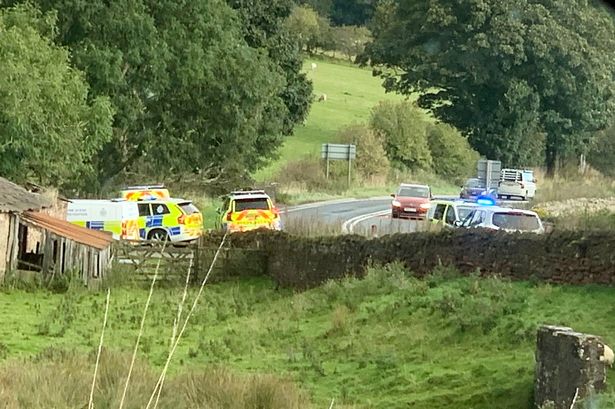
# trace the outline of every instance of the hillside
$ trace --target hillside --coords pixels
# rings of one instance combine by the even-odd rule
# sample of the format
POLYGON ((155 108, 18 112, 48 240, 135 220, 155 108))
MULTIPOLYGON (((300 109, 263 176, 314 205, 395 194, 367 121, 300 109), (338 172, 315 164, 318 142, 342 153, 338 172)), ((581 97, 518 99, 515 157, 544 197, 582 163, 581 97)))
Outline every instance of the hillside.
MULTIPOLYGON (((444 268, 425 280, 412 279, 400 266, 372 269, 366 279, 331 283, 304 293, 275 290, 267 279, 209 285, 170 370, 175 374, 217 366, 240 373, 271 374, 288 378, 309 394, 316 407, 326 407, 333 397, 337 408, 402 408, 493 409, 529 409, 532 391, 535 328, 541 323, 561 324, 603 336, 607 343, 615 344, 615 326, 608 308, 615 294, 613 288, 558 286, 524 283, 509 283, 498 279, 460 278, 444 268)), ((62 295, 43 292, 26 293, 16 290, 4 290, 0 319, 1 357, 9 360, 37 353, 49 346, 84 352, 92 351, 98 343, 104 295, 73 289, 62 295)), ((106 347, 127 352, 131 350, 139 325, 142 307, 147 295, 146 290, 113 288, 111 294, 110 326, 105 336, 106 347)), ((140 352, 156 367, 163 364, 181 290, 166 288, 155 293, 140 352)), ((610 403, 615 402, 615 389, 610 385, 610 403)), ((0 380, 5 370, 6 363, 0 366, 0 380)))
POLYGON ((296 127, 295 134, 287 139, 280 151, 280 158, 269 166, 254 175, 257 180, 262 181, 272 177, 284 163, 308 154, 320 152, 321 144, 329 142, 334 143, 336 132, 347 124, 369 121, 370 109, 382 100, 402 100, 397 94, 386 94, 382 86, 382 79, 372 76, 371 70, 360 68, 343 61, 334 62, 311 59, 307 59, 304 63, 304 69, 314 86, 314 101, 305 125, 296 127), (319 96, 327 94, 327 101, 318 101, 319 96), (311 70, 311 63, 316 63, 317 69, 311 70))

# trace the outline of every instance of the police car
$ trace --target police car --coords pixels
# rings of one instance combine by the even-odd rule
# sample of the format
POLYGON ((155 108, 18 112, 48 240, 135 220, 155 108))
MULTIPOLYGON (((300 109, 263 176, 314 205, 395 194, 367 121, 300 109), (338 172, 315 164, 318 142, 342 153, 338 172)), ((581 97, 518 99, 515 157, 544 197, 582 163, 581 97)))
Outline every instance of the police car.
POLYGON ((430 209, 428 209, 427 218, 433 225, 440 225, 444 227, 457 227, 456 223, 457 223, 465 219, 470 212, 480 205, 477 203, 459 199, 460 200, 432 200, 430 209))
POLYGON ((510 232, 530 232, 540 234, 545 233, 545 229, 538 215, 534 211, 508 208, 497 206, 477 206, 461 221, 455 224, 462 228, 483 228, 493 230, 500 230, 510 232))
POLYGON ((231 232, 242 232, 259 229, 282 230, 282 224, 279 212, 275 207, 269 195, 263 190, 248 190, 244 191, 236 191, 232 192, 225 197, 223 205, 218 211, 220 216, 219 225, 222 229, 231 232))

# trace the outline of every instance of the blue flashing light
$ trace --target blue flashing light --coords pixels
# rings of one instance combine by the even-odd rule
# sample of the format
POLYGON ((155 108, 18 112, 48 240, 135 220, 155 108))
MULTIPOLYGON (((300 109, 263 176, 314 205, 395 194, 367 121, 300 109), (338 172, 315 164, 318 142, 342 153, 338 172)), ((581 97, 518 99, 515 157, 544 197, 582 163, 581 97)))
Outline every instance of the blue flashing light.
POLYGON ((476 199, 476 203, 479 205, 486 206, 494 206, 496 205, 496 201, 492 197, 486 196, 480 196, 476 199))

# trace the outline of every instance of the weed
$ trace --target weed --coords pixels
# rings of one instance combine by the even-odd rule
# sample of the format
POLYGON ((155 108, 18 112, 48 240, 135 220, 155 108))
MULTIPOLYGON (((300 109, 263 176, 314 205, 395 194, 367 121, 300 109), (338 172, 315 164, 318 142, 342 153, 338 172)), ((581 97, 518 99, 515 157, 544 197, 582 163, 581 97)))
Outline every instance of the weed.
POLYGON ((349 322, 349 318, 350 312, 348 308, 344 305, 339 305, 335 307, 332 313, 331 320, 331 325, 330 334, 340 334, 344 333, 348 330, 349 322))

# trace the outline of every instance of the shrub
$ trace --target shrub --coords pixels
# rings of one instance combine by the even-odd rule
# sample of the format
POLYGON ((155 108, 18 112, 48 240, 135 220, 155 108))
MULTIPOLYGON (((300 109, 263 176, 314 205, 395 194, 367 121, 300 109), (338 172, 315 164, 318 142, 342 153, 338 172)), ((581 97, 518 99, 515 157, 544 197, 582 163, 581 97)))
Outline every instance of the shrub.
POLYGON ((427 134, 429 147, 434 164, 434 170, 437 175, 446 179, 458 182, 469 176, 475 171, 477 161, 479 157, 478 153, 471 148, 467 139, 455 128, 447 124, 442 123, 438 123, 427 127, 427 134))
POLYGON ((357 159, 354 165, 356 170, 363 179, 368 179, 380 176, 385 176, 389 173, 390 167, 390 163, 387 157, 381 134, 376 133, 365 125, 359 124, 354 124, 342 129, 338 134, 338 138, 341 143, 350 144, 355 144, 357 147, 357 159))
POLYGON ((280 171, 276 177, 276 181, 282 184, 289 185, 296 183, 301 183, 308 189, 322 189, 327 187, 327 182, 320 159, 317 156, 307 155, 297 160, 288 162, 280 171))
POLYGON ((615 161, 615 124, 609 128, 597 134, 592 143, 588 156, 588 161, 593 168, 608 176, 615 176, 615 167, 612 166, 615 161))
POLYGON ((387 101, 381 103, 373 109, 371 119, 371 127, 383 137, 385 149, 389 160, 395 164, 405 167, 411 170, 430 169, 433 162, 428 143, 427 132, 429 124, 425 119, 422 112, 412 104, 408 102, 396 103, 387 101))

